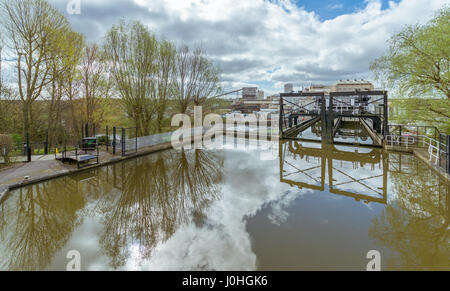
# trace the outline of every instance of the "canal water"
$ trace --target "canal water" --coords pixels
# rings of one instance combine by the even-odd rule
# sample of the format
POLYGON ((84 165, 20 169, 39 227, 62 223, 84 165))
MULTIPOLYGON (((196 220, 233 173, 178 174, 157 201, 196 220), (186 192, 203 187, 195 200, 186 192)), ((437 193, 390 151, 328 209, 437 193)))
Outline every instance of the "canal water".
POLYGON ((385 152, 378 149, 324 145, 320 143, 291 141, 268 143, 234 141, 217 150, 169 150, 15 190, 10 193, 0 206, 0 270, 65 270, 70 260, 66 256, 71 249, 80 252, 81 270, 365 270, 368 263, 367 253, 373 249, 380 253, 382 270, 450 270, 449 255, 449 185, 429 167, 411 155, 385 152))
MULTIPOLYGON (((356 144, 372 145, 373 141, 365 129, 360 122, 350 121, 342 121, 340 126, 333 138, 334 141, 343 143, 356 144)), ((320 121, 314 124, 298 134, 297 139, 316 141, 321 141, 322 137, 322 125, 320 121)))

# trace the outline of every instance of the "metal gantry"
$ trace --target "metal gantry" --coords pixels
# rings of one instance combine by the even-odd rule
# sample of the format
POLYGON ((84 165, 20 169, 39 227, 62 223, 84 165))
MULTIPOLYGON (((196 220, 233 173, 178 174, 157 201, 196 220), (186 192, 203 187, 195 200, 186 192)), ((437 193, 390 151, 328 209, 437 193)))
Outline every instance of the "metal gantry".
POLYGON ((388 124, 387 91, 363 91, 341 92, 332 92, 328 94, 324 92, 301 92, 280 93, 280 111, 279 130, 282 138, 289 139, 302 139, 297 136, 302 132, 320 122, 321 134, 321 139, 333 143, 346 143, 344 142, 337 142, 333 139, 341 126, 343 121, 360 123, 370 136, 373 142, 372 146, 381 146, 386 135, 388 135, 389 129, 388 124))

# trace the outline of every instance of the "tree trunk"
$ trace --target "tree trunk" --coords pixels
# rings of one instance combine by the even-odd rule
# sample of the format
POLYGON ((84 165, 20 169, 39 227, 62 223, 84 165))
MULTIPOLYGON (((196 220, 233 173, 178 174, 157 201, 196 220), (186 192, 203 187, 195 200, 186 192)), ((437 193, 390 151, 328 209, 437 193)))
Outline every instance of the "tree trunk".
POLYGON ((26 134, 29 133, 29 104, 28 102, 24 102, 22 106, 23 116, 23 138, 25 138, 26 134))

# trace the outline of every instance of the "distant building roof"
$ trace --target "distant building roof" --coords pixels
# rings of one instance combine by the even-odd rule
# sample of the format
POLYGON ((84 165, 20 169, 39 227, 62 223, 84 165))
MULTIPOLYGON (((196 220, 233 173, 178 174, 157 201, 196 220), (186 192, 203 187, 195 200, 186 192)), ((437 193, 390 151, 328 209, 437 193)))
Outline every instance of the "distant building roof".
POLYGON ((358 80, 356 79, 352 80, 346 79, 348 80, 339 80, 336 85, 343 84, 373 84, 370 81, 362 79, 358 80))

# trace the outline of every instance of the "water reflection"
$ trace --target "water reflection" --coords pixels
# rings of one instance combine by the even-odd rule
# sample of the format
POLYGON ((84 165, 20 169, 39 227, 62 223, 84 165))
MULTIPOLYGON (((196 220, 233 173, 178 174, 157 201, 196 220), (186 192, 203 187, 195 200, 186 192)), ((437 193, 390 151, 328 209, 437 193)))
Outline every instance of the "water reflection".
POLYGON ((0 270, 27 270, 44 269, 51 261, 55 253, 65 245, 74 230, 81 222, 82 218, 77 215, 77 211, 85 206, 85 200, 78 188, 74 184, 66 183, 62 180, 55 180, 54 182, 34 185, 19 189, 9 203, 5 202, 1 212, 2 218, 0 228, 1 248, 0 270), (12 208, 10 203, 15 204, 12 208))
POLYGON ((364 270, 367 263, 365 255, 370 248, 382 251, 383 269, 449 269, 448 219, 449 215, 449 186, 431 169, 411 155, 391 153, 378 149, 328 145, 315 142, 283 141, 275 146, 278 159, 261 159, 262 148, 257 144, 231 142, 223 150, 211 151, 201 150, 179 151, 170 150, 88 171, 83 173, 14 190, 0 206, 0 269, 17 270, 32 270, 65 269, 67 250, 76 249, 82 253, 82 269, 252 270, 284 270, 339 269, 364 270))
POLYGON ((377 246, 388 249, 385 265, 386 269, 393 270, 450 270, 449 211, 449 203, 450 187, 447 181, 426 165, 412 155, 397 153, 389 153, 376 149, 366 149, 293 141, 282 141, 280 145, 280 182, 304 189, 312 189, 350 197, 366 203, 374 202, 386 205, 379 214, 375 215, 367 232, 377 246))
POLYGON ((326 172, 328 175, 328 189, 330 193, 352 197, 357 201, 361 200, 367 203, 372 202, 387 203, 387 173, 389 169, 388 164, 387 154, 378 149, 372 148, 363 148, 339 146, 323 143, 314 143, 289 140, 280 142, 280 181, 287 184, 321 191, 325 191, 326 177, 326 172))
POLYGON ((449 223, 449 203, 450 187, 443 178, 438 175, 431 169, 411 156, 404 156, 397 154, 391 154, 390 159, 394 165, 392 166, 391 177, 394 192, 396 196, 394 201, 388 205, 379 217, 375 217, 369 235, 382 245, 394 250, 394 255, 389 258, 388 265, 389 269, 398 270, 450 270, 450 245, 449 236, 450 232, 449 223))
POLYGON ((100 199, 95 210, 103 215, 102 223, 104 227, 100 237, 100 242, 107 254, 111 259, 111 267, 116 268, 123 267, 132 252, 138 250, 138 260, 149 258, 157 244, 165 241, 172 236, 180 225, 187 222, 192 217, 195 222, 201 223, 204 216, 204 210, 215 200, 219 198, 218 186, 222 179, 220 169, 221 160, 218 155, 200 150, 185 152, 168 151, 158 155, 152 159, 137 159, 131 162, 113 165, 113 172, 120 173, 120 191, 115 195, 104 195, 100 199), (120 167, 120 171, 114 168, 120 167))
MULTIPOLYGON (((337 142, 353 143, 366 144, 374 144, 368 133, 362 125, 361 122, 353 120, 354 121, 342 121, 340 125, 334 135, 333 139, 337 142)), ((318 141, 322 140, 323 136, 322 131, 322 125, 320 121, 313 124, 313 125, 297 135, 297 138, 304 141, 318 141)))
POLYGON ((342 121, 342 122, 336 133, 334 137, 334 141, 347 142, 351 142, 363 144, 374 144, 368 133, 364 128, 360 121, 355 122, 355 121, 350 122, 346 121, 342 121))
POLYGON ((135 259, 142 260, 149 257, 157 244, 163 242, 172 236, 178 227, 191 219, 198 224, 203 224, 205 210, 215 200, 220 198, 219 188, 222 178, 223 155, 202 150, 194 151, 166 151, 153 155, 107 166, 85 173, 22 188, 11 193, 6 201, 2 204, 0 232, 2 243, 0 247, 0 268, 10 270, 41 270, 47 268, 57 252, 65 245, 76 227, 82 223, 83 219, 98 218, 103 226, 99 238, 99 243, 110 261, 110 265, 114 270, 125 265, 126 259, 133 255, 135 259))

